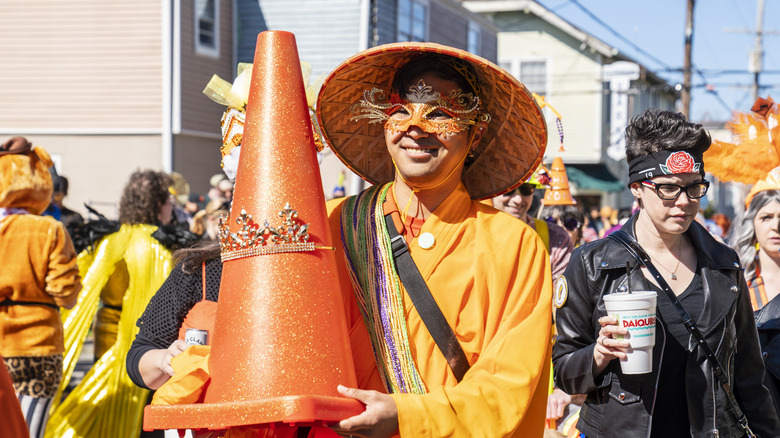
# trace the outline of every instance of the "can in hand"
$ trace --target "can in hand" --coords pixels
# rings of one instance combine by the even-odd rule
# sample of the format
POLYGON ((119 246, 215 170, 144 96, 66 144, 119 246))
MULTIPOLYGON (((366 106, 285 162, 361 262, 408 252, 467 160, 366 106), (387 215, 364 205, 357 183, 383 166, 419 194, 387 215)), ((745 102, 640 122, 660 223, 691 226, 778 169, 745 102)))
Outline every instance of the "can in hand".
POLYGON ((184 340, 188 346, 195 345, 208 345, 208 331, 204 330, 196 329, 187 329, 184 340))

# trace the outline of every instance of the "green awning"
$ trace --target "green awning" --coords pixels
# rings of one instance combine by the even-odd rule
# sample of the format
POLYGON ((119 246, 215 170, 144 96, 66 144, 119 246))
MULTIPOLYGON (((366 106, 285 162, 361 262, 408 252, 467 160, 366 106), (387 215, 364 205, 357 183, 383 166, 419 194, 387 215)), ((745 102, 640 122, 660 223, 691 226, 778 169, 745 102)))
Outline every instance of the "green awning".
POLYGON ((569 182, 579 190, 595 190, 605 192, 617 192, 626 189, 626 183, 615 177, 607 168, 605 164, 572 164, 566 163, 566 170, 569 182))

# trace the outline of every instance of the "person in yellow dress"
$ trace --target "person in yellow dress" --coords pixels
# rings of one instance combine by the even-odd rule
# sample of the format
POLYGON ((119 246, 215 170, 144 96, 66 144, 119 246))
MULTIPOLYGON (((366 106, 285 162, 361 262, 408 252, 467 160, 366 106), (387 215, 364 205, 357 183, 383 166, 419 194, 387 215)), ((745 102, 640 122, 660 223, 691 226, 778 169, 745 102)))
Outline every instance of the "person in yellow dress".
POLYGON ((457 49, 428 43, 400 43, 368 49, 344 62, 324 82, 317 105, 317 117, 326 141, 348 167, 375 185, 356 196, 329 201, 327 205, 334 240, 345 257, 337 257, 358 384, 356 388, 339 387, 340 394, 367 404, 364 413, 342 421, 333 429, 343 436, 541 436, 544 426, 550 357, 551 279, 549 257, 539 236, 528 225, 479 201, 517 188, 540 163, 546 143, 545 121, 529 92, 505 71, 483 59, 457 49), (463 351, 467 370, 445 357, 420 314, 409 295, 410 285, 400 278, 391 247, 391 235, 402 235, 412 260, 463 351))
POLYGON ((54 406, 47 426, 46 437, 137 436, 141 433, 142 411, 149 394, 148 390, 135 386, 125 372, 125 357, 138 330, 135 323, 154 293, 164 281, 174 266, 170 250, 173 230, 162 226, 170 222, 173 206, 169 188, 172 180, 164 172, 152 170, 138 170, 130 176, 120 200, 120 220, 122 224, 119 230, 102 238, 91 251, 85 250, 79 256, 79 266, 83 274, 84 290, 74 308, 64 316, 66 352, 62 383, 59 388, 60 394, 70 378, 88 331, 97 312, 96 336, 96 362, 79 384, 60 404, 54 406), (104 305, 98 310, 100 300, 104 305))

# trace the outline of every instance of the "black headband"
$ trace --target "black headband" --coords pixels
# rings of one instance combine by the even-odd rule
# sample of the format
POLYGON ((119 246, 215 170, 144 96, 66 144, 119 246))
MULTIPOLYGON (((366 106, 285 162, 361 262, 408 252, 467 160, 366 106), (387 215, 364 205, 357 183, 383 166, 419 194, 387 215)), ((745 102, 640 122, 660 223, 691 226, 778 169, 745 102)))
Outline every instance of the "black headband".
POLYGON ((640 156, 629 162, 629 186, 633 183, 650 179, 657 176, 675 174, 694 173, 698 173, 704 176, 703 154, 696 152, 663 150, 650 154, 640 156))

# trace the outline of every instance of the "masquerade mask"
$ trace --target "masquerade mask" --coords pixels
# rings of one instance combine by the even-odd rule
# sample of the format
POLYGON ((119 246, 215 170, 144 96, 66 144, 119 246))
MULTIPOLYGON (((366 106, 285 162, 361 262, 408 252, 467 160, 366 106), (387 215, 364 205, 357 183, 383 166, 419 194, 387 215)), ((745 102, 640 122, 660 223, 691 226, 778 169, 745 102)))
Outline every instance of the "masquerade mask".
POLYGON ((373 88, 364 92, 364 97, 351 107, 352 116, 349 121, 357 121, 361 119, 368 119, 369 123, 385 122, 385 129, 396 132, 403 132, 415 125, 427 133, 448 135, 458 133, 481 121, 486 123, 490 121, 490 115, 479 111, 479 98, 470 93, 464 93, 459 89, 453 90, 445 97, 420 79, 417 84, 409 88, 404 98, 392 93, 389 100, 381 89, 373 88))

